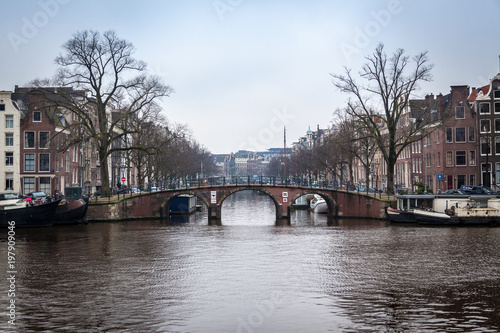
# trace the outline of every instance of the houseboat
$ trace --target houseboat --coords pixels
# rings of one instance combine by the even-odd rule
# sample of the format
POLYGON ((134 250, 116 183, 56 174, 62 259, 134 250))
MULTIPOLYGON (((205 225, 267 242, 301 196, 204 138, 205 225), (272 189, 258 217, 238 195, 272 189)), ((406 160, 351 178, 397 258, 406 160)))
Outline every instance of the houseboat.
POLYGON ((387 218, 392 222, 399 223, 403 222, 408 223, 415 223, 429 225, 448 225, 471 226, 500 226, 500 199, 493 195, 397 195, 397 208, 386 208, 387 218))

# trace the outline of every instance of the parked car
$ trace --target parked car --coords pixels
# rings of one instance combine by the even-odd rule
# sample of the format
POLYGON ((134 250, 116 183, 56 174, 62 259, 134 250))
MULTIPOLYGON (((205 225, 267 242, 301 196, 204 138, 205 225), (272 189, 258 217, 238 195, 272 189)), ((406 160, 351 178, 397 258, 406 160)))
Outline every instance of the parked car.
POLYGON ((40 191, 38 192, 30 192, 26 194, 26 197, 30 197, 34 200, 35 200, 47 197, 47 194, 44 192, 40 192, 40 191))
POLYGON ((0 200, 7 200, 18 199, 18 196, 16 194, 10 193, 0 193, 0 200))
POLYGON ((446 191, 441 194, 447 194, 462 195, 465 193, 460 190, 454 189, 450 189, 446 191))
POLYGON ((16 195, 18 194, 10 193, 0 193, 0 200, 9 200, 18 199, 20 198, 16 195))
POLYGON ((461 191, 465 194, 480 195, 494 195, 496 194, 491 188, 483 186, 461 185, 460 190, 461 191))

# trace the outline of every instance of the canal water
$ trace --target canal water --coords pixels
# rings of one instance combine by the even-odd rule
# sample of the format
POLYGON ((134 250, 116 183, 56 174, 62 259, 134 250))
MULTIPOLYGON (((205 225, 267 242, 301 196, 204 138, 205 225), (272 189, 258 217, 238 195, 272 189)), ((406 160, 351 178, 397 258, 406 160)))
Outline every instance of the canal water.
POLYGON ((290 226, 275 226, 275 206, 267 196, 253 192, 239 192, 226 199, 222 208, 222 226, 208 226, 206 212, 195 214, 186 221, 178 220, 170 225, 160 221, 136 221, 65 226, 36 229, 16 229, 15 330, 8 324, 7 307, 9 303, 7 275, 7 230, 1 231, 0 298, 3 312, 0 331, 29 332, 499 332, 500 325, 500 228, 435 228, 391 225, 383 221, 357 220, 340 220, 333 226, 327 224, 326 216, 303 211, 294 212, 290 226))

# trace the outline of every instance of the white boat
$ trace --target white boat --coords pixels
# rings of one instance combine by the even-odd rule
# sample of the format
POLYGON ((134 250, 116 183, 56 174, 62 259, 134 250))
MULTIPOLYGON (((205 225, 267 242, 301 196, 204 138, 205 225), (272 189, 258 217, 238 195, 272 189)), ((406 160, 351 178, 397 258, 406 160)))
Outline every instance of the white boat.
POLYGON ((310 207, 314 212, 315 213, 328 213, 328 207, 326 201, 320 196, 315 194, 313 199, 312 199, 310 203, 310 207))
POLYGON ((24 205, 24 201, 21 199, 10 199, 6 200, 1 200, 0 203, 0 207, 5 207, 18 206, 22 206, 24 205))

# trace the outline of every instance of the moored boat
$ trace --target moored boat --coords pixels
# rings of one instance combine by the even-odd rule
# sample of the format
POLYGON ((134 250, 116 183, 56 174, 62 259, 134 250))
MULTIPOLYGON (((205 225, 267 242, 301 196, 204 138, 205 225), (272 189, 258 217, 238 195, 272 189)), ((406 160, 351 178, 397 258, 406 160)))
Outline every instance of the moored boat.
POLYGON ((36 227, 49 226, 53 225, 55 213, 61 199, 50 202, 34 205, 28 204, 27 206, 25 202, 18 202, 17 204, 13 205, 0 206, 0 227, 7 227, 9 222, 14 221, 15 223, 15 227, 36 227))
POLYGON ((386 214, 388 218, 391 222, 400 223, 416 223, 416 220, 412 210, 409 211, 396 209, 390 207, 386 207, 386 214))
POLYGON ((80 199, 72 201, 63 200, 57 207, 54 218, 54 224, 66 224, 77 223, 81 222, 85 220, 89 202, 88 199, 80 199))
POLYGON ((326 201, 320 196, 315 194, 313 199, 310 202, 310 207, 313 211, 315 213, 328 213, 328 207, 326 201))
POLYGON ((396 196, 398 205, 398 209, 387 207, 386 212, 387 218, 392 222, 414 222, 424 225, 446 225, 469 226, 500 226, 500 200, 493 196, 471 196, 465 195, 461 196, 417 195, 406 195, 404 196, 396 196))

